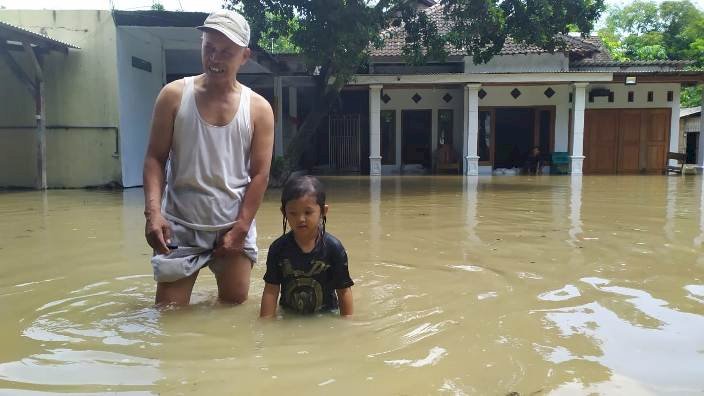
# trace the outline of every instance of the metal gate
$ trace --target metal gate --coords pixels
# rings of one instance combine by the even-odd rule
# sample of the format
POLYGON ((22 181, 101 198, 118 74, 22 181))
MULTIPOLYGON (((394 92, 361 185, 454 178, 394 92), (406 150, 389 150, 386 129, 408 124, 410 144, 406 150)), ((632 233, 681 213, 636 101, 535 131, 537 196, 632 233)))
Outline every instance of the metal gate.
POLYGON ((330 167, 339 171, 356 172, 360 172, 360 126, 361 116, 358 114, 333 114, 329 116, 329 153, 330 167))

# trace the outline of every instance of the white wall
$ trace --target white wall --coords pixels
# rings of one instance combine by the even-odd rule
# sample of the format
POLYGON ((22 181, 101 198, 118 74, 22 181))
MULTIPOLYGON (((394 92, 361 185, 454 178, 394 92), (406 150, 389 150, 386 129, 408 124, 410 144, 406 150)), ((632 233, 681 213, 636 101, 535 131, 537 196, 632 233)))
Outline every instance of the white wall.
POLYGON ((164 70, 163 63, 163 49, 159 38, 134 28, 117 28, 117 53, 120 108, 120 146, 122 162, 122 182, 125 187, 142 186, 142 177, 143 163, 149 136, 152 112, 156 98, 162 86, 164 70), (148 72, 132 66, 132 56, 151 62, 152 71, 148 72))
POLYGON ((397 171, 401 164, 402 132, 401 128, 402 110, 432 110, 432 124, 431 135, 434 151, 438 137, 437 132, 438 109, 453 109, 453 133, 452 142, 455 150, 459 157, 462 152, 463 104, 463 91, 461 87, 446 89, 441 88, 419 89, 411 89, 387 87, 383 89, 383 94, 387 94, 391 99, 388 103, 381 102, 381 110, 396 110, 396 166, 385 165, 382 169, 384 173, 397 171), (412 98, 417 93, 423 98, 417 103, 413 102, 412 98), (452 97, 449 103, 442 99, 448 92, 452 97))
POLYGON ((537 72, 557 72, 569 70, 569 62, 567 57, 562 53, 557 53, 553 54, 528 54, 506 55, 500 55, 493 57, 488 63, 475 65, 471 56, 464 57, 465 73, 498 73, 537 72))
MULTIPOLYGON (((554 151, 568 151, 569 112, 572 106, 568 98, 573 88, 570 84, 528 86, 524 85, 491 86, 487 85, 480 87, 488 94, 478 102, 480 107, 522 107, 555 106, 555 142, 554 151), (522 92, 516 100, 511 95, 511 91, 515 88, 522 92), (556 92, 549 99, 544 93, 549 87, 556 92)), ((396 117, 397 166, 384 166, 386 172, 397 169, 401 162, 401 110, 433 109, 433 143, 437 138, 437 109, 454 109, 454 127, 453 146, 458 153, 462 154, 462 133, 464 114, 463 103, 463 92, 461 87, 450 89, 433 88, 429 89, 397 88, 388 86, 382 91, 392 97, 388 104, 381 102, 381 110, 397 110, 396 117), (451 103, 445 103, 441 98, 446 92, 453 96, 451 103), (413 102, 412 97, 417 92, 423 99, 418 103, 413 102)), ((607 97, 597 97, 592 104, 587 100, 586 109, 613 108, 669 108, 675 110, 671 119, 670 151, 677 151, 679 140, 679 120, 677 116, 679 107, 679 84, 673 83, 646 84, 642 83, 631 87, 616 83, 595 83, 587 87, 587 95, 592 88, 607 88, 614 92, 614 103, 609 103, 607 97), (634 103, 629 103, 627 99, 629 90, 634 92, 634 103), (654 92, 654 102, 648 102, 647 98, 649 90, 654 92), (673 91, 673 102, 667 102, 667 91, 673 91)), ((479 170, 485 173, 490 172, 490 167, 479 170)))
POLYGON ((518 85, 512 86, 482 86, 487 95, 479 101, 479 107, 518 107, 551 106, 555 106, 555 144, 554 151, 567 151, 568 147, 568 134, 569 112, 571 105, 569 102, 570 85, 564 84, 562 85, 549 85, 527 86, 518 85), (511 92, 514 88, 520 90, 521 94, 516 100, 511 96, 511 92), (549 98, 543 93, 550 87, 555 92, 553 96, 549 98))

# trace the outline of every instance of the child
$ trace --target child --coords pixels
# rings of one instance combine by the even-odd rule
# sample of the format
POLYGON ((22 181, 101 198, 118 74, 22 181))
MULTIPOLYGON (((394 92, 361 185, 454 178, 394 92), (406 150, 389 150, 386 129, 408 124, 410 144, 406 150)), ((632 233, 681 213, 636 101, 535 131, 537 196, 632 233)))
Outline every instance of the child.
POLYGON ((342 316, 350 316, 353 312, 353 301, 350 287, 354 284, 349 275, 347 255, 340 241, 325 231, 326 215, 329 207, 325 202, 325 193, 321 182, 310 175, 291 179, 285 185, 282 192, 281 207, 283 218, 283 235, 273 242, 268 252, 266 272, 264 276, 265 286, 261 303, 260 317, 269 318, 275 316, 278 297, 280 305, 295 312, 304 314, 339 309, 342 316), (286 234, 286 223, 293 229, 286 234))

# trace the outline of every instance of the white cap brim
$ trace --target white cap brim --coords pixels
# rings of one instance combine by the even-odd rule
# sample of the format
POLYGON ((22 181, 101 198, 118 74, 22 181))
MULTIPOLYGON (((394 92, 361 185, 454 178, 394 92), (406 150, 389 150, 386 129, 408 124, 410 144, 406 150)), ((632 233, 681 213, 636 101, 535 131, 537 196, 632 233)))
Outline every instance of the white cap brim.
POLYGON ((247 47, 249 43, 242 37, 235 34, 219 25, 215 24, 204 24, 204 25, 196 27, 197 29, 202 31, 205 30, 214 30, 219 32, 226 36, 228 39, 237 45, 243 47, 247 47))

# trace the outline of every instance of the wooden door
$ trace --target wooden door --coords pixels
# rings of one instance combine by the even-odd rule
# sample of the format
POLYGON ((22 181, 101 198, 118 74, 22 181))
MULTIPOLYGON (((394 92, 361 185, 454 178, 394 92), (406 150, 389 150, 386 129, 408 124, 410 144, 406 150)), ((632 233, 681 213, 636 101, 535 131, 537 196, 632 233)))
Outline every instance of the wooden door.
POLYGON ((583 172, 596 174, 633 173, 642 172, 659 173, 664 169, 669 145, 671 113, 671 109, 590 109, 585 111, 584 161, 583 172))
POLYGON ((644 170, 650 173, 657 173, 662 172, 666 165, 669 142, 669 137, 671 109, 650 109, 644 110, 643 119, 643 134, 645 141, 645 148, 644 170))
POLYGON ((601 109, 597 110, 585 110, 584 151, 585 158, 583 169, 584 173, 615 173, 617 169, 619 111, 612 109, 601 109))
POLYGON ((618 173, 638 173, 641 169, 641 139, 642 117, 642 111, 637 109, 633 110, 620 110, 619 123, 620 128, 619 139, 619 160, 618 173))

